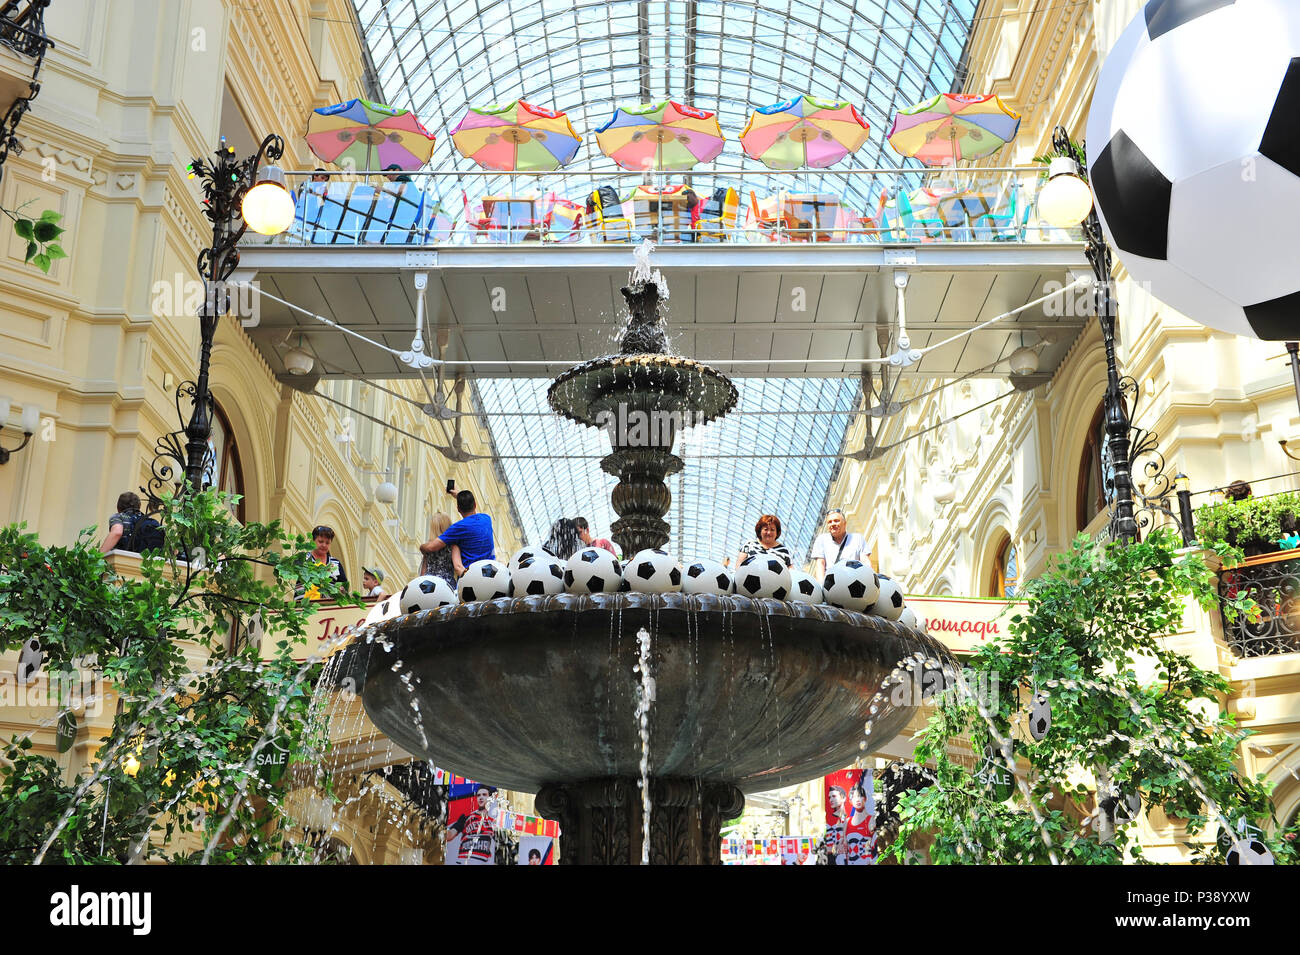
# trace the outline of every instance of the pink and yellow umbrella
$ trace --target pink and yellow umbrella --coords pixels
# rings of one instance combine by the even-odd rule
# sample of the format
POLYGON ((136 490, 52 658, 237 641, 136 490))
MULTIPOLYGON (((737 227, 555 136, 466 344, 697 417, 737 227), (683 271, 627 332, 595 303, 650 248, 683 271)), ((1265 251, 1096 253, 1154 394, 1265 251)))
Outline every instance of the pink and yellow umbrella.
POLYGON ((551 171, 571 161, 582 141, 564 112, 552 111, 518 100, 502 106, 491 106, 483 109, 471 107, 451 133, 455 145, 462 154, 488 169, 504 171, 551 171))
POLYGON ((668 101, 655 104, 646 104, 633 108, 617 108, 611 120, 597 130, 596 137, 600 149, 623 168, 636 171, 652 170, 656 171, 689 169, 698 163, 712 160, 721 153, 725 140, 714 113, 668 101))
POLYGON ((958 160, 975 160, 990 155, 1015 138, 1021 118, 995 95, 943 94, 898 112, 887 138, 891 146, 902 155, 915 158, 928 166, 955 165, 958 160))
POLYGON ((309 120, 306 140, 313 153, 322 160, 356 170, 383 169, 395 165, 405 170, 417 169, 430 160, 435 138, 409 110, 393 108, 361 99, 356 99, 314 110, 309 120))
POLYGON ((773 169, 793 169, 805 166, 815 168, 827 167, 860 148, 867 142, 869 126, 853 105, 847 102, 827 101, 804 95, 756 110, 739 138, 746 154, 773 169))

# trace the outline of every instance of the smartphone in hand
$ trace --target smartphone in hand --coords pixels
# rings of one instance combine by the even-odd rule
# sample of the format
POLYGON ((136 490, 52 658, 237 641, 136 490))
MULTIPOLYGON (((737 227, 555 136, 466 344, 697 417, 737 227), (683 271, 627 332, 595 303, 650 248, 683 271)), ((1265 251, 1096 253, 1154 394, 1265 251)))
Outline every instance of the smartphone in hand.
POLYGON ((448 479, 446 483, 446 493, 450 494, 455 492, 455 483, 454 479, 448 479))

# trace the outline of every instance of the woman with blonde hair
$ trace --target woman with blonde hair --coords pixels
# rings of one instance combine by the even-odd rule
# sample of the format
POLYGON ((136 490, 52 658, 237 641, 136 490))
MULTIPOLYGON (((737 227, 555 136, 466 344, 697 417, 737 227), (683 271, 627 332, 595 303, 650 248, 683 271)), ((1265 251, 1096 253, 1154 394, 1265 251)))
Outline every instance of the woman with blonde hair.
MULTIPOLYGON (((427 554, 421 553, 419 575, 431 575, 441 577, 454 587, 456 586, 456 577, 455 568, 460 565, 460 547, 453 544, 434 553, 427 554)), ((452 518, 444 512, 436 512, 431 519, 429 540, 435 540, 452 525, 452 518)))

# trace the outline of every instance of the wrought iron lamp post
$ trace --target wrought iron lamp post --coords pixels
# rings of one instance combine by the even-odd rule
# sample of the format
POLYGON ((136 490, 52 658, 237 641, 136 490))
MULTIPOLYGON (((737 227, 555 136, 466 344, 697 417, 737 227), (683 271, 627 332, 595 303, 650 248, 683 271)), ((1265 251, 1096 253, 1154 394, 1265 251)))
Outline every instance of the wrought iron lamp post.
POLYGON ((1065 128, 1058 126, 1053 133, 1053 148, 1056 155, 1049 167, 1049 180, 1040 194, 1040 211, 1049 222, 1060 227, 1081 225, 1086 243, 1085 252, 1094 272, 1094 304, 1104 342, 1107 373, 1107 387, 1104 395, 1103 414, 1107 436, 1109 476, 1116 496, 1110 530, 1112 538, 1129 544, 1138 538, 1132 465, 1135 455, 1130 438, 1131 420, 1126 394, 1136 392, 1136 383, 1120 377, 1117 367, 1115 344, 1116 308, 1112 275, 1112 253, 1106 241, 1087 180, 1081 153, 1071 142, 1065 128))
POLYGON ((268 236, 284 231, 292 221, 293 201, 284 185, 284 173, 275 165, 262 166, 263 159, 274 161, 281 158, 285 147, 280 135, 267 135, 254 155, 239 160, 223 136, 212 160, 194 159, 188 167, 189 178, 198 178, 202 181, 204 214, 212 224, 212 243, 197 256, 197 267, 206 289, 199 315, 201 335, 197 378, 179 384, 175 397, 178 419, 183 423, 180 430, 162 436, 157 442, 151 477, 144 491, 155 511, 159 505, 158 493, 169 485, 201 489, 213 463, 209 445, 214 407, 209 385, 210 357, 218 321, 229 309, 230 298, 224 285, 239 264, 238 243, 248 228, 268 236), (191 402, 188 422, 181 407, 184 400, 191 402))

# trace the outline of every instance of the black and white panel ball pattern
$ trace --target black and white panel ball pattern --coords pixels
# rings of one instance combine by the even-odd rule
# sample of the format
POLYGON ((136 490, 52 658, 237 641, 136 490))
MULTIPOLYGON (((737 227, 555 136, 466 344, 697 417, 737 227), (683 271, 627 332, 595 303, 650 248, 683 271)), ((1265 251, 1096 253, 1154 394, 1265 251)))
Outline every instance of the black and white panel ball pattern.
POLYGON ((414 613, 424 610, 436 609, 456 603, 458 599, 456 590, 441 577, 426 575, 414 579, 405 585, 398 596, 398 601, 403 613, 414 613))
POLYGON ((625 569, 624 579, 629 585, 631 590, 644 593, 656 593, 673 592, 681 590, 683 577, 681 567, 667 552, 660 549, 646 549, 637 553, 629 560, 625 569))
POLYGON ((607 550, 597 547, 586 547, 575 553, 567 563, 564 575, 565 588, 569 593, 582 594, 612 593, 619 591, 622 580, 622 568, 618 560, 607 550))
POLYGON ((1231 333, 1271 340, 1300 339, 1300 196, 1300 4, 1292 0, 1149 0, 1111 49, 1100 73, 1087 126, 1089 173, 1103 227, 1129 274, 1155 297, 1201 324, 1231 333))
POLYGON ((720 562, 709 559, 701 559, 692 563, 687 567, 683 578, 682 589, 684 593, 723 595, 731 593, 733 583, 731 575, 720 562))
POLYGON ((563 563, 548 553, 524 556, 510 572, 512 592, 515 596, 537 596, 562 593, 564 586, 565 568, 563 563))
POLYGON ((462 602, 484 601, 509 596, 511 592, 511 575, 506 565, 493 560, 481 560, 471 564, 459 580, 459 597, 462 602))
POLYGON ((823 588, 826 602, 842 608, 859 612, 866 612, 872 607, 879 593, 879 587, 876 575, 870 566, 855 560, 833 564, 828 570, 823 581, 823 588))
POLYGON ((790 570, 781 559, 767 555, 754 555, 743 561, 737 569, 735 577, 735 592, 751 598, 771 598, 784 601, 789 594, 792 586, 790 570))

